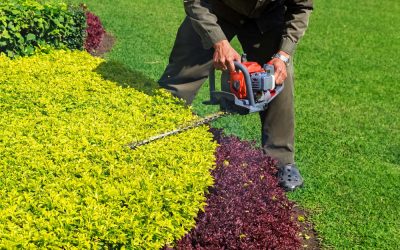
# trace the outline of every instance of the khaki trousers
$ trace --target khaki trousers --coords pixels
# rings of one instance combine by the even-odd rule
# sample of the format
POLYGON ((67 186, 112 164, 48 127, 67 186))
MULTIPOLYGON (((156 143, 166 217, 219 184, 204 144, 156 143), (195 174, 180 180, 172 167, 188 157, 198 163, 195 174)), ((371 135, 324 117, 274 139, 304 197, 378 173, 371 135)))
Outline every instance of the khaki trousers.
MULTIPOLYGON (((175 42, 169 59, 169 63, 159 81, 159 85, 168 90, 174 95, 185 100, 187 104, 191 104, 196 94, 201 86, 208 77, 212 65, 213 49, 207 50, 203 48, 200 37, 193 28, 190 20, 187 16, 178 30, 175 42)), ((288 76, 285 82, 285 88, 269 105, 268 109, 260 113, 260 117, 262 126, 261 131, 261 140, 264 152, 277 160, 279 165, 284 165, 290 163, 294 163, 294 92, 293 69, 292 63, 287 68, 288 76)), ((219 24, 229 41, 235 36, 237 36, 249 61, 255 61, 262 65, 270 60, 273 54, 277 52, 281 41, 282 29, 272 30, 262 33, 258 29, 257 25, 253 20, 249 20, 239 27, 219 19, 219 24)))

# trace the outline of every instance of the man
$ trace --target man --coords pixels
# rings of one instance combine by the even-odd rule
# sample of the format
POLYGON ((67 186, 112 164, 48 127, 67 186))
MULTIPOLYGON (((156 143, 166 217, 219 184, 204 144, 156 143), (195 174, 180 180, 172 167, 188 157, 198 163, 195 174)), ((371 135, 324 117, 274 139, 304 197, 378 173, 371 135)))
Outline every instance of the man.
POLYGON ((249 61, 255 61, 262 65, 269 61, 274 65, 276 84, 286 84, 284 89, 269 105, 268 109, 260 114, 262 126, 262 143, 264 152, 278 161, 278 172, 279 184, 284 188, 291 191, 303 185, 303 180, 294 162, 294 91, 292 58, 297 43, 304 33, 308 25, 309 16, 313 8, 313 0, 184 0, 184 6, 187 16, 178 30, 175 43, 169 59, 169 63, 159 81, 160 86, 168 90, 174 95, 184 99, 188 105, 192 102, 201 85, 207 78, 212 65, 217 69, 234 71, 234 60, 240 61, 240 56, 231 46, 229 42, 233 37, 237 36, 249 61))

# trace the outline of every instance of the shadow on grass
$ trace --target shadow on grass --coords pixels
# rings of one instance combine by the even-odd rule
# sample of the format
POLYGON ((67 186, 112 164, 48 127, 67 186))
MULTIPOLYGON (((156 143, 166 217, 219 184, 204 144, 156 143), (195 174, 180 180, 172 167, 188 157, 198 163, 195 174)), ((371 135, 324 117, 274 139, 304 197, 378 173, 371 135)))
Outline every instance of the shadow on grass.
POLYGON ((115 61, 107 61, 100 64, 95 70, 95 72, 101 75, 106 80, 116 82, 119 86, 126 87, 131 87, 148 95, 153 96, 156 90, 160 88, 157 82, 141 73, 141 72, 129 69, 123 64, 119 62, 115 61))
POLYGON ((389 147, 389 151, 391 155, 389 158, 389 161, 391 164, 400 165, 400 150, 399 152, 400 145, 393 145, 389 147))

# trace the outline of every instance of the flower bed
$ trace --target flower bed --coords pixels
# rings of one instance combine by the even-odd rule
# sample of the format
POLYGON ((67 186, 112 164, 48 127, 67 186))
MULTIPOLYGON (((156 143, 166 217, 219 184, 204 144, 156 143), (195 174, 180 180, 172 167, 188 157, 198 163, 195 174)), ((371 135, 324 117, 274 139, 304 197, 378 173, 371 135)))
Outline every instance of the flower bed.
POLYGON ((96 70, 99 66, 107 64, 101 59, 94 58, 85 52, 56 51, 47 55, 40 55, 12 60, 0 55, 0 156, 0 248, 75 248, 79 249, 94 248, 117 248, 123 246, 134 248, 157 249, 182 237, 195 223, 194 217, 205 204, 204 194, 213 182, 209 172, 215 163, 214 152, 216 146, 206 128, 202 127, 132 150, 126 145, 130 142, 140 140, 191 121, 195 117, 179 101, 162 91, 151 97, 135 89, 120 87, 117 83, 104 80, 96 70))
POLYGON ((241 141, 235 137, 225 137, 218 131, 213 131, 220 145, 216 151, 217 167, 212 172, 216 182, 207 198, 207 208, 198 215, 196 227, 187 235, 177 243, 176 248, 181 249, 271 249, 300 249, 300 242, 298 235, 299 227, 292 211, 293 205, 286 197, 282 189, 278 187, 276 178, 274 176, 276 171, 274 162, 263 154, 261 150, 255 148, 250 143, 241 141))

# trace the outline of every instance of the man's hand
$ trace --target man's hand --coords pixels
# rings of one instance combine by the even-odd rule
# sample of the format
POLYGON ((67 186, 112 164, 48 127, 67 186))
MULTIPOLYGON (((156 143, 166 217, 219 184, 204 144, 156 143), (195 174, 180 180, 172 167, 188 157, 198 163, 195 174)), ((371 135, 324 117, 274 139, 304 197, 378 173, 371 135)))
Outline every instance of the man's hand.
MULTIPOLYGON (((273 59, 268 62, 268 63, 273 65, 274 67, 275 72, 274 77, 275 75, 275 80, 276 84, 280 85, 283 84, 283 83, 287 77, 287 74, 286 65, 281 59, 277 58, 273 58, 273 59)), ((278 52, 282 55, 283 55, 288 58, 290 57, 286 52, 280 51, 278 52)))
POLYGON ((226 40, 222 40, 214 45, 215 52, 213 58, 214 66, 216 69, 225 70, 229 69, 230 72, 235 71, 234 61, 236 60, 236 61, 240 62, 241 58, 239 54, 231 47, 230 43, 226 40))

